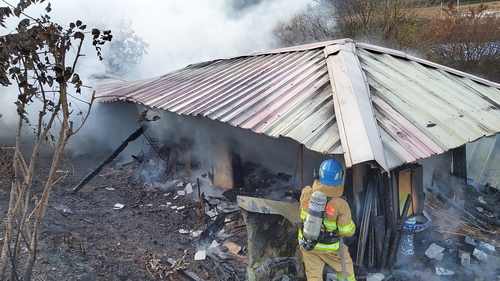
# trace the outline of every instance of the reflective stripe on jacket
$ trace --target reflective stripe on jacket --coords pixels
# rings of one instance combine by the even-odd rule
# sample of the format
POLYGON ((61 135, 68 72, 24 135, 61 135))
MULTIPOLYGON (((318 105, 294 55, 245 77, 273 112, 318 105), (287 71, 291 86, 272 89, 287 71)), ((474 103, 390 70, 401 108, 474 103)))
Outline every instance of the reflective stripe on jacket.
MULTIPOLYGON (((331 252, 338 251, 339 249, 339 242, 334 242, 336 243, 330 244, 317 243, 314 248, 316 250, 318 250, 327 252, 331 252)), ((303 236, 302 231, 303 230, 299 229, 299 234, 298 236, 299 244, 302 239, 306 239, 303 236)))
MULTIPOLYGON (((336 221, 332 221, 327 219, 328 218, 324 218, 323 221, 323 225, 325 228, 327 232, 332 232, 337 230, 338 227, 338 229, 340 234, 344 235, 348 233, 355 227, 353 222, 351 219, 351 221, 348 225, 344 226, 342 226, 338 225, 336 221)), ((307 215, 307 211, 306 210, 302 210, 300 214, 300 220, 305 221, 307 215)))

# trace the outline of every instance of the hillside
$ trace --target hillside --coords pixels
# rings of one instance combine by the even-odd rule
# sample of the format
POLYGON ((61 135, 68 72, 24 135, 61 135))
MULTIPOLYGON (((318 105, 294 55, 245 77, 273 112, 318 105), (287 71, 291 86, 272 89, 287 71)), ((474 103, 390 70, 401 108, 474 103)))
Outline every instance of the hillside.
MULTIPOLYGON (((438 17, 441 15, 441 9, 445 10, 448 8, 443 2, 443 7, 439 6, 422 8, 418 10, 418 15, 429 18, 438 17)), ((500 13, 500 1, 496 1, 492 2, 482 3, 488 6, 488 10, 497 11, 500 13)), ((466 11, 471 7, 477 7, 482 4, 480 3, 481 4, 460 5, 459 8, 460 11, 466 11)), ((447 13, 443 10, 442 15, 444 15, 447 13)))

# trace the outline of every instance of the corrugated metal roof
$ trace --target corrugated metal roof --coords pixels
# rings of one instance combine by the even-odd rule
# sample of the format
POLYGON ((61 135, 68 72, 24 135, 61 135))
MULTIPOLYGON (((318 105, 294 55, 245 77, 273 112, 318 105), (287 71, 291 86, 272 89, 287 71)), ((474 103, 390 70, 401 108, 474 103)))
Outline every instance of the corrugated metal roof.
MULTIPOLYGON (((345 82, 345 77, 351 77, 351 81, 339 88, 351 88, 360 83, 368 83, 371 94, 371 104, 357 103, 359 114, 365 114, 366 110, 373 110, 388 167, 392 168, 446 151, 482 137, 496 134, 500 129, 500 85, 483 79, 407 55, 401 52, 366 44, 354 43, 350 39, 331 41, 264 52, 192 65, 156 78, 130 82, 105 83, 99 87, 96 95, 101 102, 130 101, 174 112, 181 115, 199 115, 273 137, 285 136, 302 143, 311 150, 327 154, 343 154, 350 140, 341 141, 341 135, 346 135, 344 127, 340 133, 335 112, 332 85, 345 82), (326 46, 352 44, 357 65, 350 64, 348 68, 358 67, 361 75, 331 75, 335 72, 327 67, 328 56, 323 52, 326 46)), ((364 128, 366 124, 358 124, 364 128)))
POLYGON ((133 82, 102 85, 97 94, 103 102, 122 100, 131 101, 153 107, 167 110, 183 115, 199 115, 273 137, 285 136, 296 140, 313 150, 329 154, 337 154, 342 153, 334 112, 329 78, 322 48, 296 52, 239 57, 196 64, 157 78, 133 82))
MULTIPOLYGON (((358 55, 371 88, 372 98, 390 166, 392 166, 441 153, 450 149, 461 146, 484 136, 491 136, 500 131, 500 91, 491 81, 488 86, 465 77, 450 73, 445 70, 413 60, 403 58, 385 53, 373 52, 366 49, 358 48, 358 55)), ((476 81, 484 82, 481 78, 476 81)))
POLYGON ((382 143, 370 96, 370 90, 356 53, 356 48, 354 44, 349 42, 343 45, 334 45, 326 46, 324 51, 327 62, 328 69, 332 91, 335 113, 337 120, 342 147, 344 151, 344 162, 348 168, 357 163, 368 162, 374 160, 379 166, 388 171, 389 169, 382 143))

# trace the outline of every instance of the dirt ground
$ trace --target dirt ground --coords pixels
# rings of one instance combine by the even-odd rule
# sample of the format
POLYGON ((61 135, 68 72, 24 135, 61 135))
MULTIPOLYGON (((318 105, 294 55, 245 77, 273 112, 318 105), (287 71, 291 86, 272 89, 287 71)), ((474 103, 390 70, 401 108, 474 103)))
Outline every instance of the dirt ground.
MULTIPOLYGON (((175 268, 181 268, 203 280, 246 280, 247 252, 246 230, 240 212, 220 212, 217 220, 213 220, 201 209, 196 187, 191 195, 178 195, 175 191, 180 184, 195 183, 188 180, 180 173, 175 185, 159 188, 152 186, 145 173, 146 165, 155 165, 152 159, 137 160, 129 163, 112 162, 77 193, 72 192, 82 179, 110 155, 112 151, 94 151, 93 154, 65 157, 59 169, 59 175, 67 174, 54 189, 46 216, 40 242, 39 253, 34 272, 34 280, 40 281, 63 280, 180 280, 196 280, 175 269, 169 261, 177 261, 175 268), (196 252, 206 248, 208 253, 205 260, 194 260, 196 252), (238 245, 242 248, 232 252, 228 245, 238 245), (215 240, 220 246, 207 249, 215 240), (113 209, 116 203, 123 204, 123 208, 113 209), (225 246, 224 242, 234 242, 225 246)), ((495 274, 500 275, 498 265, 492 258, 487 264, 472 259, 473 268, 463 269, 457 258, 458 248, 464 248, 463 235, 443 235, 441 230, 448 223, 434 216, 429 229, 415 235, 415 256, 411 258, 399 255, 398 260, 393 270, 383 272, 388 280, 495 280, 495 274), (423 254, 432 242, 446 247, 443 263, 431 260, 423 254), (435 266, 441 266, 454 271, 456 275, 446 276, 435 276, 435 266), (480 269, 484 266, 490 269, 487 276, 480 269), (482 276, 487 279, 473 279, 482 276)), ((32 194, 40 193, 43 186, 44 176, 48 171, 51 158, 50 149, 41 153, 32 194)), ((4 222, 7 211, 9 186, 4 180, 0 185, 0 221, 4 222)), ((221 195, 220 200, 229 202, 230 198, 221 195)), ((359 271, 360 277, 368 272, 359 271)), ((5 229, 0 224, 0 233, 5 229)))
MULTIPOLYGON (((69 172, 57 185, 53 191, 46 215, 40 242, 40 249, 33 276, 35 280, 45 281, 56 280, 192 280, 174 269, 167 259, 178 261, 178 268, 187 268, 204 280, 243 280, 246 271, 245 256, 246 233, 233 234, 227 233, 220 237, 212 233, 204 233, 214 222, 209 216, 200 213, 199 202, 186 196, 179 196, 174 192, 164 192, 160 189, 150 188, 140 181, 137 173, 130 172, 133 165, 116 169, 114 162, 104 168, 99 175, 94 178, 76 194, 73 190, 83 178, 109 156, 112 151, 102 151, 96 154, 65 158, 59 169, 59 175, 69 172), (229 252, 222 245, 224 241, 232 241, 242 246, 239 257, 229 257, 214 264, 212 259, 195 261, 194 256, 198 248, 210 244, 214 239, 220 244, 217 253, 224 258, 220 253, 229 252), (116 203, 125 205, 120 209, 112 209, 116 203), (223 262, 226 266, 223 273, 220 268, 223 262), (183 207, 175 211, 172 206, 183 207)), ((43 187, 44 175, 48 172, 51 155, 47 153, 41 153, 32 194, 39 194, 43 187)), ((7 182, 3 181, 0 186, 0 220, 5 221, 9 197, 9 187, 7 182)), ((240 211, 220 215, 236 224, 243 224, 240 211)), ((4 226, 0 225, 0 231, 4 231, 4 226)), ((223 233, 223 228, 217 231, 223 233)))

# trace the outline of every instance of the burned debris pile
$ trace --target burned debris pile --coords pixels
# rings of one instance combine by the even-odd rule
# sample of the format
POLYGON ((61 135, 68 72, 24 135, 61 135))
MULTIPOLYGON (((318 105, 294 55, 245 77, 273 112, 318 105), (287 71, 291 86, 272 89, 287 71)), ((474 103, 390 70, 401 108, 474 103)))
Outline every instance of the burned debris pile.
POLYGON ((375 274, 382 274, 386 280, 410 280, 406 278, 424 280, 500 280, 500 238, 500 229, 498 224, 500 216, 497 206, 500 202, 500 192, 490 187, 475 188, 462 179, 442 171, 439 177, 434 178, 430 186, 423 184, 422 177, 422 167, 418 165, 407 165, 391 171, 391 180, 384 174, 373 173, 364 192, 362 207, 359 212, 353 211, 357 218, 357 245, 354 259, 358 278, 365 276, 369 281, 375 274))
MULTIPOLYGON (((169 221, 160 225, 168 229, 168 232, 179 236, 179 247, 184 247, 188 254, 184 257, 172 257, 170 262, 157 253, 145 253, 145 271, 152 275, 164 277, 176 271, 191 280, 199 280, 192 276, 196 274, 200 280, 245 280, 248 263, 247 227, 236 201, 236 196, 241 195, 260 197, 283 196, 283 187, 289 184, 292 176, 282 173, 274 174, 260 164, 248 162, 238 165, 232 162, 227 171, 214 169, 214 160, 193 153, 192 144, 186 139, 181 139, 177 142, 168 142, 158 146, 152 140, 151 151, 132 156, 133 161, 126 163, 113 162, 97 176, 107 181, 106 189, 114 185, 131 187, 130 192, 137 192, 130 198, 131 202, 120 202, 120 208, 127 207, 149 212, 164 213, 169 221), (231 173, 233 183, 242 183, 231 188, 224 188, 217 185, 217 174, 231 173)), ((234 160, 234 154, 229 158, 234 160)))
POLYGON ((432 219, 431 234, 426 235, 422 233, 416 236, 416 242, 420 244, 421 250, 428 264, 433 266, 433 275, 443 276, 447 275, 454 276, 460 280, 500 280, 500 251, 500 223, 500 213, 496 206, 500 204, 500 191, 487 186, 477 188, 464 182, 453 186, 437 182, 431 187, 426 189, 425 209, 432 219))

